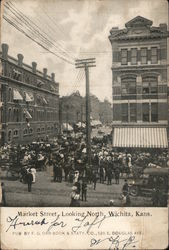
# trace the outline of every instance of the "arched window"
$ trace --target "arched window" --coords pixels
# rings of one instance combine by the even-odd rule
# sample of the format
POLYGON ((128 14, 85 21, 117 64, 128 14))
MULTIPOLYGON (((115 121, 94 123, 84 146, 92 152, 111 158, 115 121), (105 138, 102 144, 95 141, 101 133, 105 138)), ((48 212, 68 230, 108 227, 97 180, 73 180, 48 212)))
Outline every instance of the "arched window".
POLYGON ((33 129, 31 127, 29 130, 30 135, 31 134, 33 134, 33 129))
POLYGON ((124 77, 126 78, 122 78, 121 81, 121 91, 122 95, 135 94, 136 94, 136 77, 124 77))
POLYGON ((157 94, 158 90, 158 80, 157 76, 145 76, 147 77, 143 77, 142 80, 142 93, 145 94, 157 94))
POLYGON ((13 135, 14 137, 18 137, 18 130, 14 130, 13 135))
POLYGON ((12 130, 8 131, 8 142, 11 142, 12 138, 12 131, 10 131, 12 130))
POLYGON ((12 89, 10 87, 8 90, 8 102, 11 102, 12 96, 12 89))
POLYGON ((8 122, 11 122, 11 119, 12 111, 10 107, 8 110, 8 122))
POLYGON ((16 109, 16 122, 19 122, 19 109, 16 109))

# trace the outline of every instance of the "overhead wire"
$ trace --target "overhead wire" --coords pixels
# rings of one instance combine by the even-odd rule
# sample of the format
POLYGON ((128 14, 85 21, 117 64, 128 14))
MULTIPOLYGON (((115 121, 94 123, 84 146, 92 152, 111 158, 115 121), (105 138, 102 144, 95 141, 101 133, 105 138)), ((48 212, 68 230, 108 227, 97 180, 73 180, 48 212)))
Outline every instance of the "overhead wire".
POLYGON ((51 53, 57 57, 70 64, 74 65, 75 64, 70 61, 59 55, 52 51, 44 45, 36 40, 28 34, 21 28, 13 22, 7 17, 4 15, 3 16, 4 20, 14 27, 16 29, 26 36, 27 37, 33 41, 44 49, 51 53))
POLYGON ((63 50, 58 52, 63 53, 67 56, 69 56, 69 54, 67 54, 67 52, 60 48, 57 43, 53 38, 49 37, 49 34, 48 34, 40 29, 39 26, 35 25, 37 24, 35 23, 22 13, 15 7, 14 8, 10 5, 11 3, 12 2, 7 2, 8 6, 6 4, 5 7, 10 11, 14 14, 13 15, 21 21, 23 21, 24 24, 30 28, 30 30, 34 30, 32 31, 34 32, 40 36, 39 39, 40 37, 43 41, 47 42, 53 46, 57 49, 63 50), (52 40, 56 43, 54 43, 50 40, 52 40))

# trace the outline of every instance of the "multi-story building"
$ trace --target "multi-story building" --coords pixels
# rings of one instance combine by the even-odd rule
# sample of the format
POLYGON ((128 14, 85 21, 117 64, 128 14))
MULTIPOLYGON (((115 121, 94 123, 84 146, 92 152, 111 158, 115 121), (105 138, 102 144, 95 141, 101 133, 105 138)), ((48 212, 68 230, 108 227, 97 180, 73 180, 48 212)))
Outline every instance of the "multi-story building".
POLYGON ((42 72, 38 71, 36 62, 32 62, 32 66, 26 65, 23 61, 23 55, 18 53, 18 60, 8 55, 8 44, 2 44, 2 51, 0 55, 2 67, 2 72, 0 80, 2 88, 1 94, 2 104, 1 114, 2 128, 1 136, 2 144, 7 143, 26 143, 34 141, 38 139, 45 139, 47 136, 50 137, 56 136, 59 128, 59 84, 55 82, 55 75, 53 72, 50 77, 47 74, 47 70, 45 67, 42 72))
POLYGON ((102 124, 106 124, 108 125, 112 123, 112 108, 111 103, 107 100, 106 99, 102 102, 100 102, 100 122, 101 120, 102 124))
POLYGON ((70 95, 61 97, 60 100, 60 122, 63 123, 68 123, 72 125, 77 123, 80 122, 85 122, 85 111, 84 100, 83 98, 78 91, 76 91, 70 95))
MULTIPOLYGON (((73 125, 79 123, 79 122, 84 123, 86 122, 86 98, 81 96, 78 90, 70 95, 61 97, 60 100, 60 123, 62 124, 66 123, 67 124, 73 125)), ((91 95, 90 98, 90 108, 91 106, 90 113, 91 121, 100 121, 104 124, 110 124, 112 121, 112 108, 110 103, 106 100, 102 103, 95 95, 91 95)))
POLYGON ((92 120, 98 120, 96 121, 100 120, 100 102, 98 98, 94 95, 90 95, 90 115, 92 120))
POLYGON ((116 27, 111 29, 109 39, 111 43, 113 52, 112 67, 113 109, 113 147, 129 147, 160 148, 165 148, 168 146, 167 139, 167 94, 167 41, 168 33, 166 24, 161 24, 157 27, 152 26, 152 21, 140 16, 139 15, 125 24, 125 29, 120 29, 116 27))

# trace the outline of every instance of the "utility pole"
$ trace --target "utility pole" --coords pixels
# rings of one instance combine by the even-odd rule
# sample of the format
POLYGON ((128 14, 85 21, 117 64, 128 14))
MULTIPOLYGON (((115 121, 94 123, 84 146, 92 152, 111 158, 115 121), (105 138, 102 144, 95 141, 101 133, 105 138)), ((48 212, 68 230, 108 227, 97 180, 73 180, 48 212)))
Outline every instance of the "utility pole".
POLYGON ((86 80, 86 141, 87 157, 87 161, 89 167, 91 164, 91 134, 90 117, 90 93, 89 76, 89 68, 92 67, 96 67, 95 62, 95 58, 90 58, 86 59, 77 59, 75 64, 76 68, 84 68, 85 72, 86 80))

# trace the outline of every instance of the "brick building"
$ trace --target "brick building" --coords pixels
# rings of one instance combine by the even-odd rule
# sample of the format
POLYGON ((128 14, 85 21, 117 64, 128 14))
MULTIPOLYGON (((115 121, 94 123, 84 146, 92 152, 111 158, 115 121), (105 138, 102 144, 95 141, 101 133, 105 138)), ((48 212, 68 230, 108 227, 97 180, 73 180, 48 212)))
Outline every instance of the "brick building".
POLYGON ((48 77, 46 68, 41 72, 37 70, 37 64, 32 61, 32 66, 26 65, 23 61, 23 55, 19 53, 16 59, 8 55, 8 44, 2 44, 2 51, 0 55, 2 66, 2 74, 0 80, 2 90, 1 93, 2 104, 1 113, 2 128, 1 135, 1 143, 25 143, 34 141, 38 139, 45 139, 47 136, 50 137, 56 136, 59 128, 59 84, 55 82, 55 77, 54 72, 48 77))
POLYGON ((116 27, 111 29, 109 39, 111 43, 113 52, 112 65, 113 110, 113 146, 118 147, 166 148, 168 146, 167 139, 167 101, 167 41, 168 33, 166 24, 161 24, 157 27, 152 26, 152 21, 140 16, 139 15, 125 24, 125 29, 120 29, 116 27))
MULTIPOLYGON (((86 98, 81 96, 78 90, 70 95, 61 97, 60 100, 60 120, 61 124, 66 123, 72 125, 76 124, 80 122, 85 123, 86 121, 86 98)), ((91 120, 100 121, 104 124, 106 123, 107 124, 112 122, 112 111, 111 104, 106 100, 102 103, 95 95, 91 95, 90 98, 90 102, 91 110, 90 114, 91 120)))
POLYGON ((63 123, 68 123, 72 125, 82 121, 83 122, 85 122, 85 108, 84 99, 77 90, 76 92, 75 92, 68 96, 64 96, 60 98, 60 122, 63 123))

